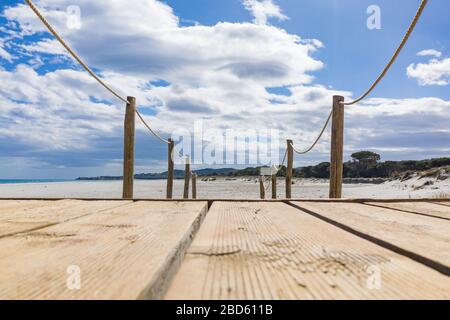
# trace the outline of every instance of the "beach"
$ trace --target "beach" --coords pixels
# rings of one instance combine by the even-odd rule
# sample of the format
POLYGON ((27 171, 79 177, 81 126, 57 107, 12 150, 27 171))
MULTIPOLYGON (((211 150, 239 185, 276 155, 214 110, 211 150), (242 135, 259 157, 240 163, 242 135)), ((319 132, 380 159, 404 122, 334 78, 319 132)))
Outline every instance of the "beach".
MULTIPOLYGON (((0 198, 122 198, 122 181, 65 181, 60 182, 14 183, 0 185, 0 198)), ((343 188, 344 198, 403 199, 431 198, 444 197, 450 193, 450 179, 439 181, 433 178, 422 179, 414 178, 407 181, 394 180, 380 184, 359 183, 355 184, 344 184, 343 188)), ((205 181, 198 180, 197 189, 197 195, 199 199, 259 199, 259 187, 258 180, 254 178, 238 178, 234 179, 216 178, 205 181)), ((311 179, 294 179, 294 183, 292 188, 293 198, 328 198, 329 187, 327 180, 311 179)), ((166 180, 135 180, 134 197, 144 199, 165 199, 166 180)), ((182 199, 184 180, 174 180, 174 198, 182 199)), ((279 177, 277 185, 278 197, 284 199, 284 179, 279 177)), ((271 198, 271 186, 267 184, 266 198, 271 198)))

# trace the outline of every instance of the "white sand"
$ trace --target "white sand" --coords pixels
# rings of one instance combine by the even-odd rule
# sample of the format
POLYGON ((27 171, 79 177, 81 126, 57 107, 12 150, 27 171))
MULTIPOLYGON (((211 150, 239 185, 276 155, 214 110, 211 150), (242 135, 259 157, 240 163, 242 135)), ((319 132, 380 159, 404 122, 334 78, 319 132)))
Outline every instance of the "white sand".
MULTIPOLYGON (((120 198, 122 193, 122 181, 75 181, 73 182, 15 184, 8 184, 0 185, 0 198, 120 198)), ((405 182, 394 181, 379 185, 363 184, 344 184, 344 198, 425 198, 445 195, 448 197, 450 193, 450 179, 443 181, 438 181, 431 179, 418 180, 414 178, 405 182), (427 186, 419 190, 413 190, 429 180, 433 180, 433 185, 427 186)), ((230 181, 220 178, 215 181, 198 181, 198 197, 208 199, 259 199, 259 185, 256 180, 246 181, 246 179, 239 179, 230 181)), ((293 187, 293 198, 328 198, 328 181, 313 180, 297 179, 293 187)), ((136 180, 135 185, 135 198, 165 198, 166 182, 162 180, 150 181, 136 180)), ((174 198, 182 198, 183 181, 176 180, 174 186, 174 198)), ((284 179, 278 179, 278 197, 284 197, 284 179)), ((265 195, 271 197, 271 187, 265 195)))

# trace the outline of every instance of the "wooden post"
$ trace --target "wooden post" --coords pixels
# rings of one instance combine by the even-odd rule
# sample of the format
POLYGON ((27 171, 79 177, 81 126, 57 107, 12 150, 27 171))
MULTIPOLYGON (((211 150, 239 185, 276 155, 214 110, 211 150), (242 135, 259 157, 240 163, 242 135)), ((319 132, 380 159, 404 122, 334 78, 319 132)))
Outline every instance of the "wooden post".
POLYGON ((193 199, 197 199, 197 174, 193 173, 192 176, 192 197, 193 199))
POLYGON ((172 199, 173 197, 173 192, 174 172, 174 161, 173 154, 174 146, 174 142, 171 138, 169 139, 168 140, 169 144, 168 145, 168 166, 167 181, 167 185, 166 198, 168 199, 172 199))
POLYGON ((123 173, 123 199, 133 199, 134 170, 134 155, 135 149, 134 145, 135 141, 135 123, 136 101, 135 97, 127 97, 128 103, 126 107, 125 119, 124 124, 124 150, 123 173))
POLYGON ((340 102, 344 102, 344 97, 340 96, 333 96, 333 116, 332 127, 331 150, 330 180, 330 199, 337 199, 342 198, 343 165, 343 151, 344 129, 344 105, 340 102))
POLYGON ((265 198, 265 189, 263 177, 261 174, 259 178, 260 190, 260 197, 263 201, 265 198))
POLYGON ((189 187, 191 174, 190 167, 190 160, 188 155, 186 158, 185 172, 184 185, 184 193, 183 197, 184 199, 188 199, 189 197, 189 187))
POLYGON ((272 175, 272 199, 277 199, 277 174, 273 174, 275 175, 272 175))
POLYGON ((293 141, 291 140, 287 140, 287 161, 286 182, 286 199, 291 199, 292 197, 292 191, 291 193, 292 187, 293 167, 294 154, 293 149, 293 141))

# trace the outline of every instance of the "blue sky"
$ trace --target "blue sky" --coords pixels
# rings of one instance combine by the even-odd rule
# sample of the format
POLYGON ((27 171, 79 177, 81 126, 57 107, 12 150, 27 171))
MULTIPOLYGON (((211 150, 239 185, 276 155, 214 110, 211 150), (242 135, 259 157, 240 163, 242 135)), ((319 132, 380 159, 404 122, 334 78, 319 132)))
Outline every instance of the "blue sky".
MULTIPOLYGON (((391 1, 341 0, 226 0, 116 1, 114 5, 99 0, 94 4, 86 0, 48 0, 44 2, 35 1, 41 10, 82 57, 123 95, 135 95, 148 121, 167 138, 180 127, 192 130, 195 121, 203 119, 208 128, 278 128, 283 139, 292 138, 300 148, 313 139, 330 108, 331 95, 342 94, 349 100, 362 93, 375 78, 393 53, 416 11, 420 1, 406 0, 391 1), (367 7, 375 4, 381 8, 381 30, 367 29, 367 7), (80 7, 81 28, 69 28, 66 10, 71 4, 80 7)), ((64 52, 22 2, 0 0, 0 35, 0 178, 73 178, 79 176, 121 174, 123 106, 94 83, 64 52)), ((447 0, 434 0, 429 3, 416 30, 393 68, 369 99, 347 110, 346 159, 354 151, 368 149, 381 153, 384 159, 397 160, 448 156, 450 152, 450 98, 449 19, 450 5, 447 0)), ((164 171, 166 147, 137 127, 137 172, 164 171)), ((329 137, 327 136, 313 153, 295 162, 299 166, 329 160, 329 137)))
MULTIPOLYGON (((326 63, 326 67, 315 74, 318 83, 323 83, 355 92, 363 92, 388 60, 401 39, 418 7, 420 1, 402 0, 395 1, 349 0, 303 0, 299 1, 287 0, 275 1, 291 19, 283 21, 270 21, 275 25, 280 27, 293 34, 298 34, 305 38, 315 38, 323 42, 325 46, 316 56, 326 63), (366 10, 372 4, 380 5, 381 10, 382 26, 381 30, 368 31, 366 24, 367 17, 366 10)), ((417 61, 416 54, 424 48, 435 48, 445 53, 450 44, 450 38, 448 34, 450 23, 446 13, 450 12, 450 4, 444 0, 434 0, 429 3, 422 20, 415 31, 413 38, 404 50, 395 67, 377 90, 377 95, 389 98, 411 98, 435 95, 448 100, 450 96, 450 90, 443 86, 416 86, 415 80, 405 77, 405 70, 412 61, 417 61)), ((194 20, 206 25, 213 25, 220 21, 228 21, 239 22, 252 20, 251 14, 243 8, 241 0, 219 1, 198 0, 196 1, 166 1, 181 16, 188 20, 194 20)))

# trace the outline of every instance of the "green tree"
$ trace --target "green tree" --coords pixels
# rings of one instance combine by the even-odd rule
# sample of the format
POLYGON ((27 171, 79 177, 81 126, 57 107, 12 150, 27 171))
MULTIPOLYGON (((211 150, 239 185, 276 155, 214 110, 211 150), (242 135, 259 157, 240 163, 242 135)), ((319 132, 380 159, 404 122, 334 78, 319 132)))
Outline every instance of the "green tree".
POLYGON ((356 177, 368 177, 371 175, 371 171, 377 164, 380 159, 381 161, 381 157, 379 154, 369 151, 361 151, 351 155, 352 159, 350 166, 350 170, 353 171, 356 177))
POLYGON ((353 153, 351 156, 354 162, 355 161, 360 163, 369 164, 374 164, 381 160, 381 156, 379 154, 369 151, 359 151, 361 152, 353 153))

